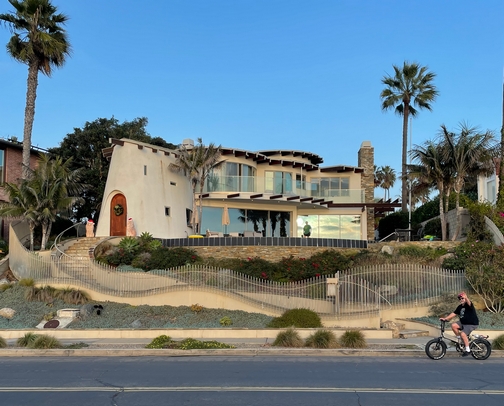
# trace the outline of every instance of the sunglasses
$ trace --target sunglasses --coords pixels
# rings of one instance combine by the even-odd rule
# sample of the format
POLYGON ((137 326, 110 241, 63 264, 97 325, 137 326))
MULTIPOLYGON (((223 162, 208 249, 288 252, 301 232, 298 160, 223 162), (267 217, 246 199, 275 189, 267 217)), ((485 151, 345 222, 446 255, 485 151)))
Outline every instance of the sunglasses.
POLYGON ((460 300, 465 299, 461 296, 458 296, 458 300, 460 300))

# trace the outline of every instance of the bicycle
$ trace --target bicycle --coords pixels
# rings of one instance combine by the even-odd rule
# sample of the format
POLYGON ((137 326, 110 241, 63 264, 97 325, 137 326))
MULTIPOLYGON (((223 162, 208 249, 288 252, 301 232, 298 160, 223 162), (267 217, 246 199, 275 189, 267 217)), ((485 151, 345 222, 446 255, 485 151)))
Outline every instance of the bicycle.
MULTIPOLYGON (((446 321, 441 321, 440 336, 431 340, 426 344, 425 349, 426 355, 433 360, 440 360, 446 355, 447 347, 446 340, 455 345, 457 352, 462 353, 466 349, 461 339, 453 339, 444 335, 446 321)), ((489 336, 476 334, 471 333, 468 337, 471 354, 475 359, 484 360, 490 356, 491 352, 491 345, 488 340, 489 336)))

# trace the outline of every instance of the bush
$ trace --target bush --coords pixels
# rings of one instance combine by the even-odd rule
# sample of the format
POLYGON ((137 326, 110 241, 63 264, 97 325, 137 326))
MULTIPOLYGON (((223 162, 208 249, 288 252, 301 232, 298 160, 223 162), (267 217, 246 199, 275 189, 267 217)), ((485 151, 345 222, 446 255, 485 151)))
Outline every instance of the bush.
POLYGON ((178 348, 183 350, 198 349, 224 349, 235 348, 234 346, 222 343, 215 341, 201 341, 190 338, 188 338, 180 342, 178 348))
POLYGON ((229 326, 233 324, 231 318, 227 316, 223 317, 222 317, 219 322, 222 326, 229 326))
POLYGON ((19 286, 27 287, 31 287, 35 286, 35 284, 34 279, 30 278, 23 278, 18 282, 19 286))
POLYGON ((50 286, 46 286, 40 287, 31 286, 26 290, 25 299, 28 301, 32 301, 47 302, 51 303, 56 296, 56 288, 50 286))
POLYGON ((160 349, 164 348, 169 345, 172 341, 170 337, 166 335, 162 335, 153 339, 150 343, 146 345, 146 348, 153 349, 160 349))
POLYGON ((423 234, 426 235, 437 236, 435 237, 441 238, 442 236, 441 222, 440 218, 436 218, 432 220, 431 220, 425 224, 423 231, 423 234))
POLYGON ((135 255, 140 249, 140 243, 136 237, 127 236, 127 237, 122 238, 118 245, 118 248, 124 250, 125 253, 135 255))
POLYGON ((320 348, 334 348, 338 346, 338 343, 335 335, 332 331, 326 330, 319 330, 308 337, 305 342, 305 347, 320 348))
POLYGON ((56 297, 62 300, 68 304, 79 305, 89 303, 90 299, 89 295, 85 292, 77 289, 71 288, 67 288, 65 289, 60 289, 56 291, 56 297))
POLYGON ((39 335, 33 342, 29 347, 29 348, 36 349, 50 349, 61 348, 62 346, 61 342, 54 337, 53 336, 45 335, 39 335))
POLYGON ((289 347, 293 347, 295 348, 303 346, 303 341, 300 336, 298 332, 291 328, 290 328, 285 331, 279 332, 275 340, 272 345, 274 346, 289 347))
POLYGON ((278 270, 278 264, 270 262, 261 258, 249 258, 245 260, 239 260, 236 268, 232 268, 237 272, 239 272, 250 276, 267 280, 271 280, 278 270))
POLYGON ((7 341, 2 337, 0 335, 0 348, 4 348, 8 347, 7 341))
POLYGON ((0 285, 0 292, 3 292, 7 290, 12 288, 14 286, 10 283, 4 283, 0 285))
POLYGON ((268 327, 273 328, 284 328, 288 327, 307 328, 317 328, 322 327, 321 320, 317 313, 311 310, 307 309, 300 308, 298 309, 291 309, 286 311, 279 317, 273 319, 268 325, 268 327))
POLYGON ((196 303, 197 304, 192 304, 190 308, 193 313, 198 313, 202 311, 203 310, 203 306, 196 303))
POLYGON ((339 343, 342 347, 349 348, 366 348, 367 344, 366 340, 362 332, 358 330, 348 330, 339 338, 339 343))
POLYGON ((492 342, 492 348, 496 350, 504 350, 504 334, 497 336, 492 342))
POLYGON ((195 263, 199 258, 194 250, 180 247, 174 248, 159 248, 151 253, 151 258, 146 261, 145 268, 146 270, 161 269, 168 269, 183 266, 190 264, 195 263))
POLYGON ((40 336, 36 334, 31 332, 27 332, 23 337, 18 338, 17 342, 16 342, 18 346, 23 347, 31 347, 36 339, 40 336))

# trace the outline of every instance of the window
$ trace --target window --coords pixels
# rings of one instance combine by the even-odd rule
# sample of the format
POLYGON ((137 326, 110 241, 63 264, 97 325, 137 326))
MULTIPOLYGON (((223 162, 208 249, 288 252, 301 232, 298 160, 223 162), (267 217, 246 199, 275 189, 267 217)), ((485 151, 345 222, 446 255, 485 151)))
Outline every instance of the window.
POLYGON ((147 175, 147 167, 148 166, 144 165, 144 175, 147 175))
POLYGON ((5 155, 5 151, 4 150, 0 150, 0 184, 3 184, 5 181, 5 166, 4 168, 5 163, 4 159, 5 155))
POLYGON ((293 183, 292 173, 288 172, 274 171, 265 171, 265 192, 279 194, 288 193, 292 193, 292 181, 293 183))
POLYGON ((312 178, 311 181, 313 196, 326 197, 330 197, 349 196, 350 192, 349 188, 350 178, 348 177, 338 177, 336 178, 312 178))
POLYGON ((176 182, 170 181, 170 185, 172 186, 176 186, 176 182))
POLYGON ((165 207, 165 216, 170 216, 170 207, 165 207))
POLYGON ((190 209, 186 209, 186 222, 187 226, 191 227, 192 226, 191 222, 192 218, 192 210, 190 209))

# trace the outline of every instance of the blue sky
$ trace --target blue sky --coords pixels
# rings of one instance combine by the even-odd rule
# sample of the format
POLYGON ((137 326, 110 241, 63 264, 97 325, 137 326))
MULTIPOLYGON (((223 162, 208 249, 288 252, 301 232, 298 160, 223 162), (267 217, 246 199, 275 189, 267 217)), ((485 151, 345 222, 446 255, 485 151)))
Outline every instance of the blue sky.
MULTIPOLYGON (((274 149, 305 150, 321 155, 325 165, 357 165, 357 152, 363 140, 370 140, 375 149, 375 164, 392 166, 399 175, 401 165, 402 119, 391 111, 382 113, 380 97, 382 76, 393 73, 392 64, 401 65, 405 60, 426 65, 437 74, 435 81, 440 94, 431 112, 423 111, 413 121, 411 137, 414 145, 435 137, 442 123, 454 130, 461 121, 498 133, 502 123, 502 89, 504 58, 503 1, 435 0, 398 1, 394 0, 228 0, 97 0, 75 1, 53 0, 53 4, 70 17, 67 28, 73 51, 65 66, 48 78, 40 75, 32 143, 43 148, 57 146, 64 136, 94 119, 116 117, 120 122, 147 116, 149 133, 176 144, 187 138, 202 138, 203 142, 250 150, 274 149)), ((26 88, 27 68, 13 60, 3 50, 0 54, 0 137, 16 136, 22 140, 26 88)), ((6 44, 10 36, 9 29, 0 26, 0 44, 6 44)), ((7 0, 0 0, 0 13, 13 10, 7 0)), ((398 181, 390 193, 393 198, 400 195, 398 181)), ((376 197, 382 197, 382 189, 376 189, 376 197)))

